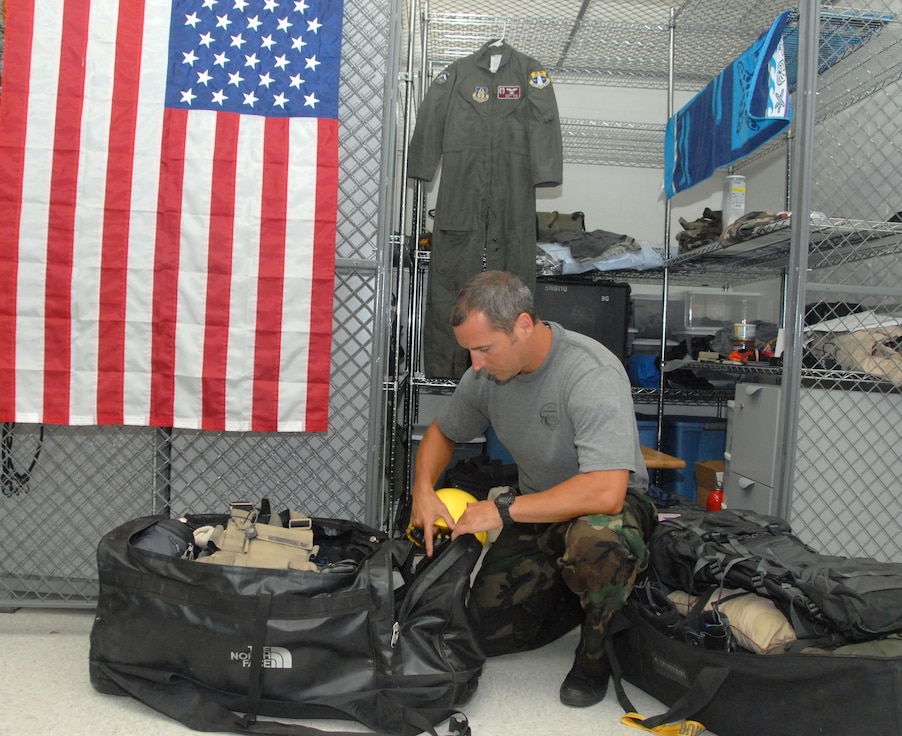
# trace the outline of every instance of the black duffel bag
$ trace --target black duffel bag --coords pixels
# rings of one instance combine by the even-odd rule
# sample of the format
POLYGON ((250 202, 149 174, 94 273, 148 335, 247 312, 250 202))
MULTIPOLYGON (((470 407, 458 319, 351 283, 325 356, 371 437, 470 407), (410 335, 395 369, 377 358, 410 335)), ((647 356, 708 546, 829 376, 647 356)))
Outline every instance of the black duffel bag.
MULTIPOLYGON (((902 656, 855 652, 817 653, 802 649, 785 653, 757 654, 746 651, 717 651, 668 634, 647 610, 643 615, 638 609, 639 596, 632 596, 629 605, 616 615, 606 644, 613 665, 615 692, 630 724, 652 730, 665 723, 680 724, 679 734, 701 734, 704 726, 720 736, 759 736, 763 734, 802 736, 834 736, 861 733, 870 736, 898 736, 902 731, 902 705, 899 698, 899 684, 902 680, 902 656), (645 718, 637 714, 621 683, 621 677, 668 706, 668 711, 645 718)), ((899 651, 893 646, 886 646, 886 651, 899 651)))
MULTIPOLYGON (((467 605, 470 576, 482 547, 471 534, 442 545, 431 560, 415 554, 412 544, 355 522, 314 518, 313 526, 321 572, 202 564, 182 554, 181 545, 165 543, 162 552, 142 543, 157 524, 168 538, 180 532, 179 522, 155 515, 132 520, 104 536, 98 545, 99 601, 90 639, 89 667, 92 684, 99 692, 130 696, 194 729, 270 734, 313 734, 321 731, 303 725, 256 719, 258 715, 304 719, 353 719, 380 733, 414 736, 450 718, 453 730, 466 731, 465 722, 456 709, 474 693, 484 661, 467 605)), ((188 528, 227 522, 229 517, 209 516, 189 518, 188 528)))

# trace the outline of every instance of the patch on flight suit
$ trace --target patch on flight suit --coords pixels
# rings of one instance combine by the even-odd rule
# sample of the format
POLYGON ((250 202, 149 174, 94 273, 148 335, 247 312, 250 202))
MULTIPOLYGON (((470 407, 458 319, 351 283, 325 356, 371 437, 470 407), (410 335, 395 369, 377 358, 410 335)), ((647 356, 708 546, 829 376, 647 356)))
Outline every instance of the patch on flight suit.
POLYGON ((531 72, 530 77, 529 84, 537 89, 541 89, 551 84, 551 78, 545 70, 540 70, 538 71, 531 72))
POLYGON ((497 90, 497 99, 502 100, 513 100, 520 99, 521 95, 521 89, 519 85, 514 85, 510 86, 499 86, 497 90))
POLYGON ((477 86, 474 91, 472 95, 473 99, 479 103, 484 103, 490 99, 490 95, 488 87, 484 86, 477 86))
POLYGON ((449 73, 446 71, 442 71, 433 79, 434 83, 439 84, 443 84, 447 82, 449 78, 449 73))

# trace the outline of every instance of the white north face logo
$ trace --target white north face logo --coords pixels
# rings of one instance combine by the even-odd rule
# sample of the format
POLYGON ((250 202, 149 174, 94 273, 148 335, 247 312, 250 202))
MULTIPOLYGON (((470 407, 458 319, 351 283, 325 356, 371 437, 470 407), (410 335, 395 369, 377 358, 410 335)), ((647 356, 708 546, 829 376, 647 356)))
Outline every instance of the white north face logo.
MULTIPOLYGON (((263 647, 263 668, 268 669, 292 669, 292 656, 290 651, 281 647, 263 647)), ((240 661, 243 667, 250 667, 252 663, 252 647, 249 646, 245 652, 232 652, 230 657, 231 661, 240 661)))

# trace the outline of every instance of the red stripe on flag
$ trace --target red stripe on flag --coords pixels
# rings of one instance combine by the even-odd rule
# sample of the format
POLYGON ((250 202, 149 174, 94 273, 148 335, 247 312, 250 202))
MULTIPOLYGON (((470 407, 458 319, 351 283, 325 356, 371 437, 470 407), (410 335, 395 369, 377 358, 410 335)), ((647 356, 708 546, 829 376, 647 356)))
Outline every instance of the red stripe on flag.
POLYGON ((3 82, 3 93, 0 97, 0 127, 3 131, 0 141, 4 165, 0 173, 0 200, 5 203, 0 225, 0 339, 0 421, 15 421, 16 313, 18 286, 18 259, 28 106, 28 81, 31 73, 32 31, 34 20, 34 3, 24 0, 8 11, 5 30, 4 64, 7 70, 16 70, 15 74, 7 73, 3 82))
POLYGON ((308 372, 306 431, 326 431, 328 427, 328 408, 332 322, 338 181, 338 121, 331 119, 319 119, 318 125, 317 173, 313 264, 308 372))
POLYGON ((144 13, 136 3, 120 4, 117 27, 115 59, 107 160, 98 311, 97 424, 121 424, 124 420, 125 327, 130 210, 134 169, 135 134, 137 123, 137 108, 133 94, 139 89, 144 13))
POLYGON ((226 417, 226 386, 233 257, 237 153, 240 117, 232 113, 218 113, 216 121, 211 187, 212 191, 208 248, 208 263, 202 379, 202 429, 224 430, 226 417))
POLYGON ((151 354, 151 373, 150 425, 168 427, 174 424, 175 364, 181 222, 182 192, 185 163, 185 148, 188 112, 166 108, 164 113, 156 226, 152 317, 153 327, 151 354))
POLYGON ((53 152, 51 170, 45 297, 44 371, 43 422, 51 424, 69 424, 71 354, 73 257, 82 113, 84 98, 85 64, 89 18, 89 4, 66 3, 63 13, 63 33, 61 44, 53 152))
POLYGON ((283 305, 287 199, 288 185, 289 131, 290 120, 285 118, 266 118, 264 134, 263 170, 260 235, 260 249, 254 359, 252 431, 277 431, 282 321, 283 305))

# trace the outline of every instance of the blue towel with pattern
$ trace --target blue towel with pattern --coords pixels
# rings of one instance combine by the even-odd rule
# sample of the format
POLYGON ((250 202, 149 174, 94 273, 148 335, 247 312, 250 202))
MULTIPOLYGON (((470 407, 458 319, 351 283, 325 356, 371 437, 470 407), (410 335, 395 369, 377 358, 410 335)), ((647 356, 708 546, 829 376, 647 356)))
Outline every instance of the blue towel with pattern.
POLYGON ((786 11, 741 55, 726 68, 668 121, 665 138, 665 191, 668 198, 712 176, 716 169, 738 161, 784 130, 791 122, 791 108, 783 45, 783 33, 791 11, 786 11))

